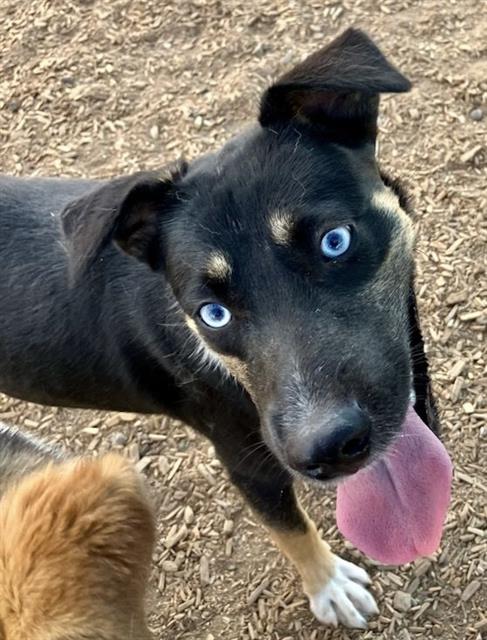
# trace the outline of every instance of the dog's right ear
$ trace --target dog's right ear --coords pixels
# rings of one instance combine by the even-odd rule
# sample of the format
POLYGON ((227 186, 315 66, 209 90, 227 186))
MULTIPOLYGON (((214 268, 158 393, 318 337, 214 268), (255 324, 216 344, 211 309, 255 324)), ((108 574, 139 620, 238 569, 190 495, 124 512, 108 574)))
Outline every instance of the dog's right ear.
POLYGON ((72 202, 61 212, 61 221, 64 243, 68 256, 70 279, 75 283, 106 245, 112 241, 124 252, 148 264, 152 269, 157 270, 162 266, 163 258, 160 233, 160 219, 170 211, 174 202, 175 182, 186 172, 186 165, 182 162, 161 172, 139 172, 130 176, 113 179, 105 183, 72 202))

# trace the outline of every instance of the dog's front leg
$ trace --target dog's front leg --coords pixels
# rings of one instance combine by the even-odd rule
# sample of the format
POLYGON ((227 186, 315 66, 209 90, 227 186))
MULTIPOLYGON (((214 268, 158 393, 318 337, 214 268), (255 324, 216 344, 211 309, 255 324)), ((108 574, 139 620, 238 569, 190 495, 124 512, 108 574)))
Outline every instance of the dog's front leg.
POLYGON ((290 476, 263 445, 253 456, 250 463, 244 454, 236 456, 236 451, 219 452, 230 473, 233 481, 245 496, 279 548, 296 567, 302 579, 304 590, 309 599, 312 612, 322 623, 336 625, 340 623, 353 628, 366 628, 366 617, 378 613, 377 605, 367 589, 370 579, 364 570, 334 555, 326 542, 322 540, 315 525, 300 506, 295 496, 290 476))
POLYGON ((344 560, 332 553, 329 546, 320 536, 314 523, 298 505, 301 514, 303 526, 297 529, 266 525, 274 542, 296 567, 303 581, 303 588, 310 601, 310 607, 313 613, 322 623, 336 626, 339 622, 351 628, 367 628, 366 617, 379 612, 374 599, 366 588, 371 582, 365 571, 352 563, 344 560))

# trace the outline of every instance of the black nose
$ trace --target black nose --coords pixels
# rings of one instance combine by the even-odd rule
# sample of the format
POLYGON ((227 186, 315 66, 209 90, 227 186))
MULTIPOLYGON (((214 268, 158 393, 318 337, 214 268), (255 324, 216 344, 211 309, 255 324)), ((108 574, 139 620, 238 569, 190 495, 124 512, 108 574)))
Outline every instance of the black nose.
POLYGON ((316 434, 316 439, 311 445, 307 459, 299 464, 299 470, 304 474, 319 480, 331 479, 343 475, 353 473, 360 469, 369 456, 370 444, 370 420, 363 410, 356 404, 341 408, 328 423, 324 424, 321 434, 316 434))

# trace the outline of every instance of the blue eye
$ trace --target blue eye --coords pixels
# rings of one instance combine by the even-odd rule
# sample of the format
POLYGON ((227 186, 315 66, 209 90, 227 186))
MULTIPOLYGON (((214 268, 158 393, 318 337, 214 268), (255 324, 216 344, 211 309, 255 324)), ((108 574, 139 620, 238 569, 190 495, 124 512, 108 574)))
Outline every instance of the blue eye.
POLYGON ((221 328, 227 325, 230 321, 232 316, 229 310, 224 306, 217 303, 209 303, 203 305, 199 310, 199 315, 202 321, 211 328, 221 328))
POLYGON ((326 257, 332 259, 341 256, 349 249, 351 242, 351 231, 349 227, 345 226, 340 226, 329 231, 322 237, 321 244, 321 251, 326 257))

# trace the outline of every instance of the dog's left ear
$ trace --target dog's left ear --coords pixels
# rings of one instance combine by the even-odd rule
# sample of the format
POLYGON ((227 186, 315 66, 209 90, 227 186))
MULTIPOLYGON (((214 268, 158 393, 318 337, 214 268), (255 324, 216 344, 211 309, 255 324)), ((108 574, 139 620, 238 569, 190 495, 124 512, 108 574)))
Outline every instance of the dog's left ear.
POLYGON ((434 433, 438 434, 440 429, 438 416, 429 373, 429 369, 427 357, 425 353, 424 342, 421 330, 418 310, 415 292, 413 282, 411 286, 409 300, 409 314, 410 344, 413 372, 413 380, 415 395, 416 396, 414 408, 419 417, 423 420, 434 433))
POLYGON ((69 204, 61 214, 62 231, 67 252, 70 277, 75 282, 96 258, 107 244, 112 241, 124 252, 146 263, 153 269, 158 269, 164 260, 161 244, 160 221, 174 205, 175 181, 187 171, 184 162, 169 167, 161 172, 142 172, 108 181, 69 204))
POLYGON ((376 139, 379 94, 386 92, 404 92, 410 89, 410 83, 384 56, 374 43, 361 30, 349 29, 329 45, 309 57, 278 80, 263 95, 259 120, 262 126, 272 128, 297 123, 310 127, 312 131, 327 140, 348 146, 358 146, 367 142, 373 143, 376 139))

